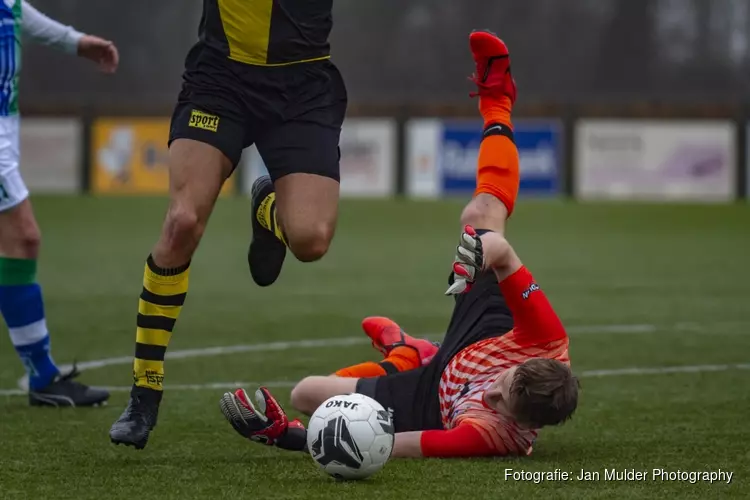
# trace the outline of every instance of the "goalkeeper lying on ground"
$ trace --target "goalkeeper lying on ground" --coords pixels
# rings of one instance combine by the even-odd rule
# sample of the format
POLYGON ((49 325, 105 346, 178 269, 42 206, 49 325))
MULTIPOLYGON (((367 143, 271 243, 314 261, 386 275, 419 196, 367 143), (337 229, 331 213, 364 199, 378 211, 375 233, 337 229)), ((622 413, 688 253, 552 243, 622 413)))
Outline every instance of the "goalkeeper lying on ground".
MULTIPOLYGON (((355 392, 370 396, 392 412, 396 434, 393 457, 456 457, 530 454, 539 428, 560 424, 571 417, 578 403, 578 382, 569 368, 568 338, 562 324, 535 281, 501 233, 514 204, 518 188, 518 160, 510 128, 509 109, 515 95, 505 44, 489 33, 472 33, 471 43, 477 65, 480 105, 485 121, 485 137, 480 151, 477 194, 461 216, 467 225, 461 237, 448 294, 457 295, 453 314, 442 346, 406 335, 397 324, 386 318, 367 318, 362 326, 376 348, 386 356, 381 363, 364 363, 340 370, 333 376, 307 377, 292 390, 292 406, 310 416, 328 397, 355 392)), ((267 388, 256 392, 257 408, 242 389, 224 395, 221 405, 225 415, 236 430, 245 437, 290 450, 304 450, 306 442, 304 425, 297 420, 290 422, 267 388)))

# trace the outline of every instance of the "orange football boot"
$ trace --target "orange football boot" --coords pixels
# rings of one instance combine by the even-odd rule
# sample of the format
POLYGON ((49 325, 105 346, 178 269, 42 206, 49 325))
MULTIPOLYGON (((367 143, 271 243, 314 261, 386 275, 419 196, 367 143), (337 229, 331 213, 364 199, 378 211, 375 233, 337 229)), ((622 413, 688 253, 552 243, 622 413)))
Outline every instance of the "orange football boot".
POLYGON ((439 344, 425 339, 417 339, 405 333, 397 323, 390 319, 385 317, 368 317, 363 320, 362 325, 363 330, 372 341, 373 347, 387 357, 394 348, 402 346, 407 346, 416 350, 419 355, 422 365, 429 363, 438 351, 439 344))
POLYGON ((489 31, 475 31, 470 34, 470 46, 477 69, 470 79, 478 86, 478 91, 470 95, 482 98, 499 98, 506 96, 510 99, 511 104, 515 102, 517 95, 516 85, 511 73, 511 65, 508 47, 498 36, 489 31))

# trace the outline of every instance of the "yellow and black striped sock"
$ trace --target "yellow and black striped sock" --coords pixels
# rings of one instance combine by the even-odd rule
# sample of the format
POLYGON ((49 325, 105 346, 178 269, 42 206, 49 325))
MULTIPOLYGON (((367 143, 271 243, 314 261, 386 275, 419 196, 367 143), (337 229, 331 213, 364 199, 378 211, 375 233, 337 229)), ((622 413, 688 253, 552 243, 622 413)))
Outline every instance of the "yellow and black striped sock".
POLYGON ((164 360, 168 344, 171 338, 173 328, 180 313, 186 297, 189 281, 189 263, 175 269, 163 269, 158 267, 150 255, 145 266, 143 282, 143 290, 139 299, 135 356, 133 370, 134 385, 159 391, 163 390, 164 368, 164 360))
POLYGON ((256 213, 256 217, 261 226, 273 233, 280 242, 287 246, 287 241, 284 233, 281 227, 278 223, 275 197, 276 193, 272 192, 261 202, 256 213))

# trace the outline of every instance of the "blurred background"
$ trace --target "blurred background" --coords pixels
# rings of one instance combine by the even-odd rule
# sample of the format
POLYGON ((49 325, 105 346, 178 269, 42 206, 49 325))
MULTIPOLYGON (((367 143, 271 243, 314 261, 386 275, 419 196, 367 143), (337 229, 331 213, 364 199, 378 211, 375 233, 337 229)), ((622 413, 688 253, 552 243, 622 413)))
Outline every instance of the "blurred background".
MULTIPOLYGON (((475 28, 492 28, 509 43, 520 93, 515 115, 524 178, 522 194, 575 195, 584 198, 712 199, 731 200, 745 193, 746 124, 750 94, 750 3, 743 0, 467 0, 460 2, 425 0, 347 0, 335 2, 333 56, 347 80, 350 97, 349 121, 344 128, 342 170, 344 195, 365 196, 466 194, 472 190, 478 135, 478 123, 455 121, 464 118, 476 119, 476 103, 467 97, 472 66, 466 35, 475 28)), ((114 78, 97 74, 83 61, 74 61, 47 48, 26 45, 20 102, 27 119, 24 125, 26 180, 35 191, 80 189, 98 192, 157 192, 164 189, 163 154, 167 123, 179 87, 184 55, 196 38, 202 2, 179 0, 131 0, 127 9, 116 8, 116 2, 83 0, 36 0, 35 5, 54 18, 116 41, 121 51, 121 69, 114 78), (36 142, 56 139, 66 154, 56 151, 60 179, 52 179, 36 142), (49 123, 48 117, 74 117, 73 121, 49 123)), ((241 191, 264 167, 251 150, 239 175, 228 189, 241 191)))

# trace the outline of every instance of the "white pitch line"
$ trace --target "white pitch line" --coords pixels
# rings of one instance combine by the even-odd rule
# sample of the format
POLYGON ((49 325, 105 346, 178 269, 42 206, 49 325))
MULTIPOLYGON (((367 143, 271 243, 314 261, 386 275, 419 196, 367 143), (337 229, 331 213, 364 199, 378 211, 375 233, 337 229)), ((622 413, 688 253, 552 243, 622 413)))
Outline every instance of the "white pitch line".
MULTIPOLYGON (((259 352, 282 351, 300 348, 340 347, 368 344, 369 340, 363 335, 358 336, 307 340, 282 341, 269 343, 249 344, 180 350, 167 352, 166 359, 181 359, 216 356, 252 352, 259 352)), ((651 333, 657 330, 656 325, 644 324, 618 324, 613 325, 592 325, 574 326, 567 329, 570 334, 626 334, 651 333)), ((133 361, 133 356, 121 356, 77 363, 77 367, 82 370, 90 370, 119 365, 130 365, 133 361)), ((18 382, 18 387, 23 390, 27 390, 28 384, 27 376, 23 375, 18 382)), ((442 338, 442 334, 430 334, 425 337, 438 340, 442 338)), ((71 369, 73 365, 63 365, 59 368, 65 372, 71 369)), ((671 326, 667 329, 676 328, 671 326)))
MULTIPOLYGON (((256 388, 261 386, 269 388, 291 388, 296 385, 297 381, 279 381, 257 382, 239 382, 222 382, 202 384, 168 384, 164 389, 170 391, 189 391, 212 390, 228 390, 246 387, 256 388)), ((28 394, 28 390, 18 389, 11 389, 7 390, 0 390, 0 397, 5 396, 24 396, 28 394)), ((132 386, 95 386, 98 388, 117 393, 130 392, 132 386)))
MULTIPOLYGON (((265 343, 190 349, 167 352, 166 359, 181 359, 218 356, 230 354, 253 352, 283 351, 293 349, 304 348, 341 347, 368 343, 369 339, 362 336, 350 337, 306 340, 284 341, 265 343)), ((123 356, 83 362, 76 364, 80 369, 85 370, 97 369, 109 366, 120 365, 130 365, 133 361, 133 356, 123 356)))
MULTIPOLYGON (((363 335, 358 336, 305 340, 282 341, 267 343, 234 345, 171 351, 166 354, 166 359, 182 359, 217 356, 251 352, 262 352, 283 351, 302 348, 342 347, 368 344, 369 340, 363 335)), ((682 323, 674 325, 660 327, 652 324, 620 324, 598 325, 580 325, 567 328, 568 333, 572 335, 601 334, 634 334, 653 333, 659 330, 684 330, 688 324, 691 328, 697 328, 697 324, 682 323)), ((77 367, 82 370, 91 370, 120 365, 130 365, 133 361, 132 356, 120 356, 77 363, 77 367)), ((27 391, 29 378, 25 375, 18 380, 17 385, 20 390, 27 391)), ((426 337, 438 340, 442 338, 442 334, 431 334, 426 337)), ((65 372, 71 369, 73 365, 63 365, 59 368, 65 372)))
MULTIPOLYGON (((252 352, 261 352, 282 351, 300 348, 342 347, 369 343, 369 339, 363 336, 351 337, 305 340, 289 341, 204 348, 181 350, 166 353, 166 359, 182 359, 252 352)), ((81 370, 93 370, 111 366, 132 364, 133 356, 122 356, 81 362, 76 364, 77 368, 81 370)), ((25 375, 18 380, 18 387, 25 391, 28 387, 28 377, 25 375)), ((60 370, 64 372, 72 369, 73 365, 61 365, 60 370)))
MULTIPOLYGON (((750 370, 750 363, 740 363, 742 364, 698 365, 651 367, 635 367, 619 369, 587 370, 578 374, 583 378, 594 378, 624 376, 651 375, 659 375, 683 373, 693 373, 714 372, 734 370, 750 370)), ((292 388, 297 382, 286 381, 250 382, 222 382, 203 384, 168 384, 165 389, 170 391, 229 390, 244 387, 254 388, 260 386, 271 388, 292 388)), ((18 389, 0 390, 0 396, 25 396, 28 392, 18 389)), ((102 388, 112 392, 129 392, 132 386, 106 386, 102 388)))

